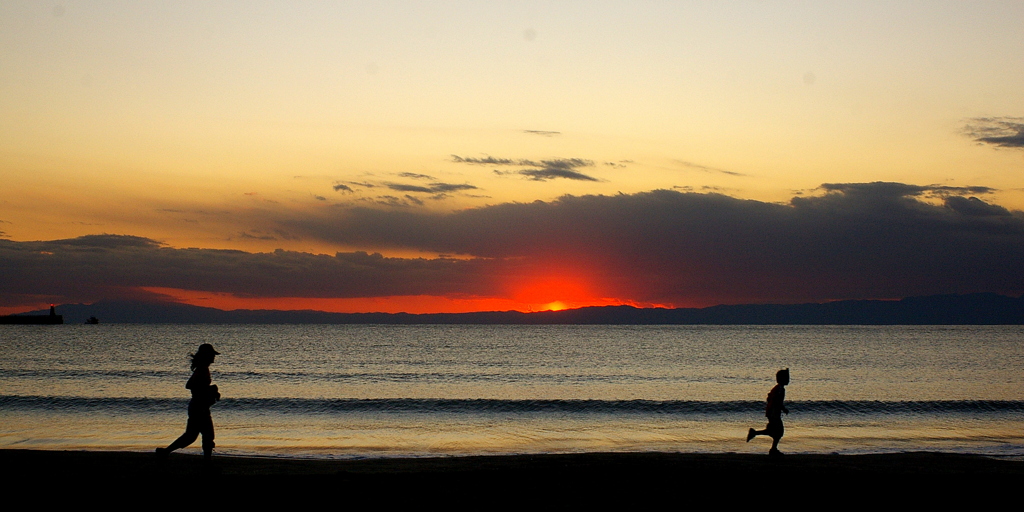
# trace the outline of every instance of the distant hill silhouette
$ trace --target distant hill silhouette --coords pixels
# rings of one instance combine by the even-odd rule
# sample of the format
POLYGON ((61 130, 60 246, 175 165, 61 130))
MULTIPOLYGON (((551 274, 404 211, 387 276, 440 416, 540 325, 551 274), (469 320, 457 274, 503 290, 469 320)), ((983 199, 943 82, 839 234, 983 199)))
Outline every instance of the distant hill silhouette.
MULTIPOLYGON (((332 313, 317 311, 240 310, 228 311, 183 304, 121 301, 61 305, 56 308, 68 324, 83 324, 90 315, 99 318, 101 323, 276 324, 519 324, 532 325, 555 324, 614 324, 631 325, 654 324, 765 325, 891 325, 1024 324, 1024 296, 1016 298, 989 293, 960 295, 942 295, 906 298, 898 301, 852 300, 810 304, 722 305, 704 308, 661 309, 626 306, 589 307, 569 310, 523 313, 514 311, 434 314, 382 313, 332 313)), ((39 314, 48 312, 44 310, 30 313, 39 314)))

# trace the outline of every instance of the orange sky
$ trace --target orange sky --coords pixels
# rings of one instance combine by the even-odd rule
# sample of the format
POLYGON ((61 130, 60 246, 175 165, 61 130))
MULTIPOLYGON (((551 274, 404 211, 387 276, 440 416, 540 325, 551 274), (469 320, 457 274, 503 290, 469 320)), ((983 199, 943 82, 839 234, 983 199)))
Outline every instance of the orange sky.
MULTIPOLYGON (((315 256, 364 251, 405 259, 471 258, 480 254, 452 250, 426 232, 399 240, 335 237, 341 213, 367 209, 425 219, 463 211, 556 201, 560 197, 640 195, 657 190, 723 195, 775 205, 824 194, 823 184, 893 182, 933 188, 915 199, 941 205, 948 186, 1010 210, 1024 209, 1024 155, 1017 141, 1024 132, 1024 40, 1019 36, 1024 4, 1017 2, 642 3, 611 1, 576 3, 396 2, 385 8, 372 3, 254 4, 247 2, 45 3, 17 0, 0 3, 0 239, 20 243, 105 234, 145 237, 172 249, 225 249, 260 254, 282 249, 315 256)), ((534 310, 604 304, 650 304, 639 293, 606 292, 594 269, 568 271, 563 264, 542 277, 516 276, 484 296, 461 292, 326 298, 256 297, 154 282, 136 286, 186 302, 226 308, 310 308, 334 311, 466 311, 480 309, 534 310)), ((0 313, 46 304, 48 293, 18 290, 0 302, 0 313)), ((685 305, 711 302, 694 295, 655 303, 685 305)), ((600 259, 589 246, 576 252, 600 259)))

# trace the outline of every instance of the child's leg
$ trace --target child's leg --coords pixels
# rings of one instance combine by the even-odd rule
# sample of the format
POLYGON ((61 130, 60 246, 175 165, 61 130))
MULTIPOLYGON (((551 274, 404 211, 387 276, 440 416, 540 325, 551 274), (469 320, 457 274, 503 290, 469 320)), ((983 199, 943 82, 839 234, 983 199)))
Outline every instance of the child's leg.
POLYGON ((746 441, 748 442, 756 436, 762 435, 773 436, 773 424, 770 420, 765 429, 761 430, 756 430, 753 428, 749 428, 746 441))
POLYGON ((763 430, 755 430, 754 428, 750 428, 747 435, 746 440, 748 442, 755 437, 759 435, 767 435, 767 429, 763 430))
POLYGON ((765 430, 770 430, 769 435, 773 438, 773 443, 769 453, 772 454, 778 454, 782 453, 778 449, 778 445, 784 434, 784 426, 781 419, 769 423, 769 427, 765 430))

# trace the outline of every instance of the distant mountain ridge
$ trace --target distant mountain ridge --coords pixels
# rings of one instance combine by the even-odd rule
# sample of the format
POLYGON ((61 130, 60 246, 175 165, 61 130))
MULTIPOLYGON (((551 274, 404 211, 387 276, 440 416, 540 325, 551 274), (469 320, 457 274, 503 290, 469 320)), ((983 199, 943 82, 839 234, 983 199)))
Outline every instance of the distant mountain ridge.
MULTIPOLYGON (((637 308, 630 306, 601 306, 567 310, 524 313, 515 311, 493 312, 417 314, 401 313, 334 313, 318 311, 242 310, 227 311, 183 304, 123 301, 99 302, 91 305, 66 304, 56 307, 68 324, 80 324, 93 315, 103 323, 245 324, 511 324, 534 325, 554 324, 657 325, 984 325, 1024 325, 1024 296, 1016 298, 990 293, 971 294, 912 297, 896 301, 856 300, 804 304, 722 305, 703 308, 637 308)), ((29 313, 40 314, 48 312, 44 310, 29 313)))

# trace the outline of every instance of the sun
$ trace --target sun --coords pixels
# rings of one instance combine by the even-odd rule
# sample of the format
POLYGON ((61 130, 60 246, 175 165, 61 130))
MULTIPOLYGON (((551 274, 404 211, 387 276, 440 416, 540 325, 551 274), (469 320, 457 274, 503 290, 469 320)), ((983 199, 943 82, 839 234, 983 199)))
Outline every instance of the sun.
POLYGON ((545 307, 546 310, 553 311, 559 311, 563 310, 568 309, 567 305, 561 301, 553 301, 555 302, 548 303, 545 307))
POLYGON ((576 272, 551 272, 532 276, 516 281, 511 287, 509 298, 523 304, 524 310, 533 311, 559 311, 593 305, 595 299, 590 280, 576 272))

